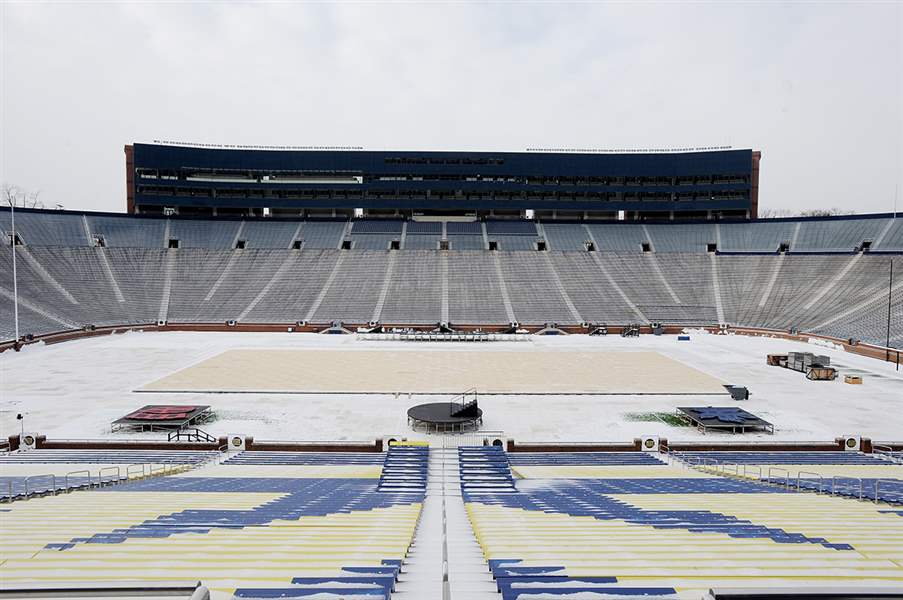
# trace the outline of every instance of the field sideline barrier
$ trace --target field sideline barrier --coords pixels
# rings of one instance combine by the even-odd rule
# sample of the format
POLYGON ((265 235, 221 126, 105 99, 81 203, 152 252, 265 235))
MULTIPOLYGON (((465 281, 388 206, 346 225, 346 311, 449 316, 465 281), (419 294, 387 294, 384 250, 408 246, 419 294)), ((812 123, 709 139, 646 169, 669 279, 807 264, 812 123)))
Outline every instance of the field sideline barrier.
MULTIPOLYGON (((51 344, 82 338, 131 332, 179 331, 214 332, 273 332, 286 333, 290 330, 295 333, 307 332, 314 333, 330 328, 331 324, 308 324, 302 327, 294 323, 239 323, 229 327, 223 323, 169 323, 165 325, 147 324, 98 327, 89 331, 82 329, 56 332, 34 336, 32 340, 16 342, 12 340, 0 342, 0 353, 9 350, 17 350, 27 345, 40 342, 51 344)), ((903 349, 892 348, 861 342, 852 345, 845 339, 810 333, 791 334, 784 330, 779 330, 733 325, 726 331, 732 334, 759 337, 770 337, 805 342, 811 339, 827 341, 842 346, 845 352, 894 363, 898 366, 903 362, 903 349)), ((687 329, 702 329, 713 334, 725 334, 718 326, 710 324, 700 324, 662 325, 662 333, 675 336, 687 329)), ((493 334, 500 334, 509 330, 511 324, 497 325, 456 325, 454 330, 462 332, 481 331, 493 334)), ((387 329, 396 328, 429 332, 435 329, 435 325, 413 324, 394 324, 388 323, 381 326, 387 329)), ((559 325, 559 329, 570 334, 588 334, 590 329, 575 325, 559 325)), ((532 334, 544 329, 545 325, 521 324, 519 328, 532 334)), ((606 325, 610 335, 619 335, 626 325, 606 325)), ((369 323, 343 323, 346 328, 366 327, 369 323)), ((640 334, 653 334, 652 326, 640 326, 640 334)))
MULTIPOLYGON (((45 435, 36 436, 36 448, 48 450, 143 450, 219 451, 228 446, 227 436, 219 436, 218 442, 191 442, 144 439, 134 440, 112 439, 47 439, 45 435)), ((264 451, 329 452, 383 452, 383 439, 379 438, 369 441, 294 441, 256 440, 250 436, 245 438, 247 450, 264 451)), ((19 435, 13 435, 8 437, 9 451, 16 451, 19 447, 19 435)))

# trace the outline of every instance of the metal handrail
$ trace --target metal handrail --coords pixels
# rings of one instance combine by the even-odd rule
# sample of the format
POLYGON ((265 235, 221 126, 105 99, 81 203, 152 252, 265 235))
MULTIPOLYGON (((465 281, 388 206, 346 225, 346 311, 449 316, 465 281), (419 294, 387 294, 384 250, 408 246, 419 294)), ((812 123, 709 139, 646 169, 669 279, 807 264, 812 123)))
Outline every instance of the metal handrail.
POLYGON ((69 479, 70 475, 87 474, 87 479, 88 487, 92 487, 92 481, 91 474, 89 470, 76 470, 78 471, 73 471, 66 474, 64 482, 67 493, 74 487, 69 485, 69 479))
POLYGON ((884 456, 893 463, 898 464, 903 463, 903 454, 898 458, 899 451, 895 451, 892 446, 878 445, 873 444, 873 454, 884 456))
MULTIPOLYGON (((64 477, 64 487, 57 489, 56 474, 37 474, 26 477, 23 482, 24 488, 22 498, 27 499, 36 492, 29 492, 28 487, 29 480, 48 477, 51 479, 51 489, 43 491, 55 494, 63 491, 68 492, 78 488, 70 484, 70 478, 80 474, 85 474, 88 482, 88 487, 120 484, 129 482, 134 474, 140 474, 140 478, 171 474, 184 472, 216 461, 221 462, 224 458, 228 445, 224 445, 205 459, 195 463, 184 463, 172 460, 164 461, 159 468, 155 468, 153 463, 134 463, 126 466, 125 478, 122 477, 122 471, 120 465, 114 465, 101 468, 98 472, 98 477, 95 485, 90 470, 70 471, 64 477)), ((16 497, 13 492, 13 480, 9 479, 7 483, 8 495, 5 502, 11 503, 16 497)))
POLYGON ((721 463, 716 459, 711 459, 703 458, 701 459, 703 471, 710 473, 717 474, 718 467, 721 463), (708 468, 711 463, 711 469, 708 468))
POLYGON ((736 463, 724 463, 722 466, 722 474, 726 476, 728 467, 732 467, 732 470, 734 477, 740 478, 740 465, 736 463))
POLYGON ((126 478, 131 480, 133 471, 137 473, 137 469, 134 469, 134 467, 140 467, 140 478, 144 478, 146 476, 145 471, 145 465, 140 463, 135 463, 130 465, 127 465, 126 470, 126 478))
POLYGON ((104 472, 108 472, 112 473, 115 472, 115 479, 111 481, 117 481, 117 482, 121 480, 121 473, 120 469, 118 465, 113 465, 115 466, 110 466, 101 468, 98 473, 98 485, 103 487, 104 483, 104 472))
POLYGON ((790 487, 790 474, 789 470, 780 467, 770 466, 767 473, 769 482, 773 482, 772 471, 782 471, 786 474, 785 479, 785 484, 784 482, 785 487, 790 487))
POLYGON ((51 490, 55 496, 56 492, 56 476, 53 474, 42 474, 40 475, 33 475, 25 477, 23 482, 24 488, 24 495, 26 498, 30 495, 28 491, 28 485, 29 479, 44 477, 51 477, 51 490))
POLYGON ((876 479, 874 483, 875 490, 874 493, 874 501, 876 504, 880 502, 879 497, 879 489, 880 483, 898 483, 894 480, 882 479, 876 479))
POLYGON ((797 491, 799 492, 801 489, 801 480, 803 479, 802 475, 813 475, 819 479, 819 487, 818 492, 821 493, 825 486, 824 479, 825 478, 818 473, 814 472, 802 471, 797 472, 797 491))
POLYGON ((840 476, 836 475, 832 477, 831 492, 831 496, 836 495, 836 484, 837 480, 859 481, 859 499, 862 500, 863 496, 863 482, 861 478, 852 477, 846 476, 840 476))

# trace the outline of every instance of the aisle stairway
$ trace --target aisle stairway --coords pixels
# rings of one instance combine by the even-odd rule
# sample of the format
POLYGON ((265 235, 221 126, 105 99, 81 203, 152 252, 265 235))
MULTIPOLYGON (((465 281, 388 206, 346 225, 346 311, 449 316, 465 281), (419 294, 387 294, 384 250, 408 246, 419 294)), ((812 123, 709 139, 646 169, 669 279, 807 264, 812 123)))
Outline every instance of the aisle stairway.
POLYGON ((447 560, 448 580, 448 591, 454 600, 500 600, 496 585, 475 539, 463 503, 459 472, 459 456, 457 448, 431 448, 429 455, 429 473, 425 502, 413 543, 392 596, 392 600, 431 598, 443 599, 443 558, 447 560), (445 527, 445 543, 443 543, 443 520, 445 527))

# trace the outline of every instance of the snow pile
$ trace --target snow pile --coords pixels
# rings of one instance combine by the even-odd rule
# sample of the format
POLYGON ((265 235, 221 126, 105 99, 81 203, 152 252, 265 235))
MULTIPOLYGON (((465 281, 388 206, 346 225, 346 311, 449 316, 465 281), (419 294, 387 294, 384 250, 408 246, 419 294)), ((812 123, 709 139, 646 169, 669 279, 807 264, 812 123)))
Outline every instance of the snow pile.
POLYGON ((705 335, 709 334, 708 330, 701 328, 691 328, 683 328, 681 331, 682 334, 705 335))
POLYGON ((809 344, 823 347, 843 352, 845 351, 843 345, 832 342, 831 341, 817 338, 813 338, 809 337, 808 342, 809 344))

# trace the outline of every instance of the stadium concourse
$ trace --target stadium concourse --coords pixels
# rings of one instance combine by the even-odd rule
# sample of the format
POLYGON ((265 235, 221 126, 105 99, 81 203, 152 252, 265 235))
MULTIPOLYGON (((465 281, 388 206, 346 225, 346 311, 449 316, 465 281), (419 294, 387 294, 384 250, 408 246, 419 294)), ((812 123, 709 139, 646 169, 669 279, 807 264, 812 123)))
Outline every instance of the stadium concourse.
MULTIPOLYGON (((859 218, 693 223, 614 223, 537 221, 196 219, 17 210, 15 235, 5 210, 0 225, 14 243, 0 258, 0 296, 19 295, 20 333, 33 336, 0 353, 0 432, 10 443, 0 455, 0 596, 247 598, 523 600, 762 598, 902 598, 903 591, 903 375, 889 358, 903 339, 900 282, 888 279, 892 258, 903 249, 903 221, 884 214, 859 218), (483 412, 483 431, 449 436, 412 431, 406 420, 407 408, 474 388, 483 412), (182 416, 209 406, 210 418, 178 432, 143 431, 110 424, 149 405, 182 405, 182 416), (770 424, 774 431, 734 434, 690 427, 675 411, 695 405, 716 416, 739 406, 770 424), (521 330, 474 342, 414 342, 348 331, 397 324, 426 330, 521 330), (766 363, 766 355, 809 352, 826 356, 841 378, 823 382, 766 363), (748 387, 749 400, 733 400, 729 385, 748 387), (632 338, 614 334, 637 323, 644 333, 632 338), (734 327, 758 327, 760 336, 732 335, 734 327), (838 337, 787 336, 789 329, 838 337), (845 375, 861 378, 861 386, 843 383, 845 375), (118 334, 98 335, 105 326, 118 326, 118 334)), ((11 301, 0 308, 2 339, 14 338, 11 301)))

